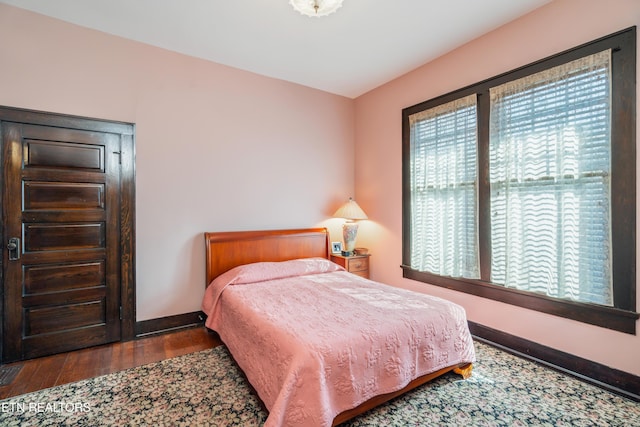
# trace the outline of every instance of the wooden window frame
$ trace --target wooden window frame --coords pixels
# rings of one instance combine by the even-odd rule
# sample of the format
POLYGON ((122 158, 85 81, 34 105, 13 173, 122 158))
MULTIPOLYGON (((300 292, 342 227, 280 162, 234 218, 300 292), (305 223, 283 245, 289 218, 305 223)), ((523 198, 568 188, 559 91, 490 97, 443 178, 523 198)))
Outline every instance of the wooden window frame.
POLYGON ((558 316, 630 334, 636 334, 636 323, 639 315, 636 311, 636 115, 636 26, 621 31, 486 80, 407 108, 402 110, 403 206, 403 277, 558 316), (491 261, 490 187, 489 180, 489 88, 532 74, 539 72, 606 49, 612 49, 612 103, 611 158, 612 166, 611 179, 612 199, 611 204, 613 260, 614 306, 610 307, 596 304, 570 301, 514 289, 490 283, 491 261), (447 277, 415 270, 410 267, 411 251, 411 216, 410 135, 409 117, 416 113, 473 93, 478 95, 478 221, 481 280, 476 280, 447 277))

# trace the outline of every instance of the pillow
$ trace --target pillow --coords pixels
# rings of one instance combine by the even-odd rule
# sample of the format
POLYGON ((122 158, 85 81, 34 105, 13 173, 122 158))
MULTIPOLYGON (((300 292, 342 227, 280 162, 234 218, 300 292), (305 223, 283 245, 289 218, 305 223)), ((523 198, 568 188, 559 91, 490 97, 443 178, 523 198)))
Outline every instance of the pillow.
POLYGON ((228 284, 242 284, 272 280, 290 277, 324 273, 343 270, 341 266, 323 258, 305 258, 279 262, 261 262, 242 265, 234 268, 223 274, 214 280, 214 283, 220 279, 228 284))
POLYGON ((279 262, 261 262, 242 265, 234 268, 220 275, 208 286, 203 299, 202 307, 203 311, 209 315, 211 310, 215 307, 220 296, 225 288, 230 285, 238 285, 266 281, 291 277, 325 273, 337 271, 344 271, 345 269, 341 266, 323 258, 305 258, 279 262))

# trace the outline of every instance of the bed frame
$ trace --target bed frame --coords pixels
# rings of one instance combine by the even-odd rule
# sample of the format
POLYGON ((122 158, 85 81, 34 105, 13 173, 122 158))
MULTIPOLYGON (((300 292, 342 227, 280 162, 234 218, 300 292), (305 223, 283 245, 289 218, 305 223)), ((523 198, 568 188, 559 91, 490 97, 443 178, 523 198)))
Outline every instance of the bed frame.
MULTIPOLYGON (((330 252, 330 237, 326 228, 311 228, 307 229, 252 231, 220 232, 205 232, 206 260, 206 282, 207 286, 219 275, 239 265, 257 262, 284 261, 300 258, 318 257, 329 258, 330 252)), ((436 378, 451 371, 461 375, 465 379, 471 376, 472 364, 465 364, 448 367, 415 379, 404 388, 395 392, 377 396, 363 403, 357 407, 338 414, 334 420, 333 425, 338 425, 436 378)))
POLYGON ((237 266, 257 262, 284 261, 301 258, 318 257, 329 259, 329 234, 326 228, 312 228, 304 229, 253 231, 221 232, 205 232, 206 264, 206 286, 219 275, 237 266))

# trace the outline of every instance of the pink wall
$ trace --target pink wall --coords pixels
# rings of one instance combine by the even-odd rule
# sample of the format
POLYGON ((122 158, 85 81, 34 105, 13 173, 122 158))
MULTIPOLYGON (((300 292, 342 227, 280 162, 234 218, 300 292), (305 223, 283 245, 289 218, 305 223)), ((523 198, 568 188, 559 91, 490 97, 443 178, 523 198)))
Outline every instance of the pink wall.
POLYGON ((438 295, 462 304, 473 321, 640 376, 640 338, 402 279, 401 271, 401 115, 402 109, 640 22, 640 2, 633 0, 556 0, 534 12, 357 99, 352 100, 140 44, 0 4, 0 104, 10 106, 132 122, 136 124, 137 283, 138 321, 199 310, 204 284, 203 231, 316 226, 329 226, 337 241, 340 224, 327 218, 355 189, 358 202, 373 221, 362 222, 358 245, 371 248, 374 279, 438 295))
POLYGON ((137 293, 137 320, 143 320, 198 311, 204 290, 204 231, 214 231, 323 226, 337 227, 329 218, 335 209, 352 194, 354 185, 354 104, 353 100, 186 56, 83 28, 12 7, 0 4, 0 104, 10 106, 136 123, 137 293))
POLYGON ((373 279, 437 295, 457 302, 464 306, 471 321, 640 376, 640 337, 612 331, 425 284, 402 278, 400 266, 402 260, 401 175, 401 109, 483 80, 592 40, 640 23, 640 2, 636 0, 556 0, 533 12, 360 97, 356 101, 356 199, 372 220, 362 224, 358 243, 371 249, 373 279))

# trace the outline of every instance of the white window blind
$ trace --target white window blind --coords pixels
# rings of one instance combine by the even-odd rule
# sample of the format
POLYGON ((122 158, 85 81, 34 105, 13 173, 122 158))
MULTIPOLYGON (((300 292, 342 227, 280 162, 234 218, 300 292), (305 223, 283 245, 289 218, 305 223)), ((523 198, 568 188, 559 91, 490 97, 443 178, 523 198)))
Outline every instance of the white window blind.
POLYGON ((611 144, 610 121, 611 51, 606 50, 491 89, 490 134, 491 238, 491 282, 509 287, 540 293, 554 297, 613 306, 611 265, 610 182, 610 160, 611 144))
POLYGON ((409 116, 410 132, 411 221, 411 267, 416 270, 454 277, 479 278, 478 230, 477 223, 477 131, 476 94, 468 96, 409 116))

